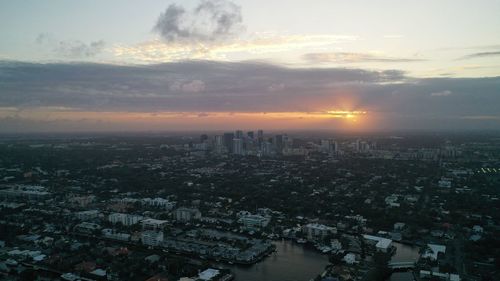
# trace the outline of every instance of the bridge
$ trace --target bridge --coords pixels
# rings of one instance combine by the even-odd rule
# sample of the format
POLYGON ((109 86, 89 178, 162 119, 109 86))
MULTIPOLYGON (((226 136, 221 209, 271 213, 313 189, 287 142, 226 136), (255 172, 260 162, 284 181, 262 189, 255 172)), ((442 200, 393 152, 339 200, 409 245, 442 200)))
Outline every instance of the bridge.
POLYGON ((388 265, 389 268, 394 269, 411 269, 415 267, 415 262, 390 262, 388 265))

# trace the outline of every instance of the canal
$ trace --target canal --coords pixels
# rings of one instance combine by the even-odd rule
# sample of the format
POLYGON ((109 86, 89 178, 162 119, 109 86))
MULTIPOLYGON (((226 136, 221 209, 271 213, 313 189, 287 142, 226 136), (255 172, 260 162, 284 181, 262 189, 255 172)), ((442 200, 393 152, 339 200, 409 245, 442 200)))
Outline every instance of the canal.
MULTIPOLYGON (((394 242, 393 244, 396 248, 396 254, 391 258, 391 262, 414 262, 418 261, 420 248, 416 246, 405 245, 405 244, 394 242)), ((415 281, 414 276, 412 272, 394 272, 390 277, 388 281, 415 281)))
POLYGON ((235 281, 308 281, 324 271, 325 266, 329 263, 326 255, 323 255, 313 249, 304 246, 290 241, 285 240, 283 241, 274 241, 277 252, 272 254, 260 262, 250 266, 228 265, 221 265, 221 267, 229 268, 235 275, 235 281))
MULTIPOLYGON (((235 281, 308 281, 324 271, 325 266, 328 264, 328 257, 309 247, 286 240, 281 241, 274 241, 277 252, 272 254, 260 262, 253 265, 246 266, 222 264, 218 265, 223 268, 229 268, 235 275, 235 281)), ((392 257, 391 262, 400 262, 417 261, 419 256, 419 248, 399 243, 392 243, 397 249, 396 254, 392 257)), ((411 273, 396 273, 391 276, 390 281, 413 281, 411 273)))

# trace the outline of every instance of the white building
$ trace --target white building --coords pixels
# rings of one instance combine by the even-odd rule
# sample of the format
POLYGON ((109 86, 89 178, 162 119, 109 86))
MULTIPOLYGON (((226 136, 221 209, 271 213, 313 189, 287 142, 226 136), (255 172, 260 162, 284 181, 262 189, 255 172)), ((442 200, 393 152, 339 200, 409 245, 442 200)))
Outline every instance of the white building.
POLYGON ((376 236, 368 235, 363 235, 363 237, 367 240, 373 241, 377 250, 385 253, 389 252, 390 249, 392 245, 392 240, 390 239, 385 238, 376 236))
POLYGON ((199 273, 198 278, 199 280, 208 281, 212 280, 220 274, 220 271, 216 269, 209 268, 199 273))
POLYGON ((108 216, 108 221, 109 221, 114 224, 119 223, 120 223, 125 226, 130 226, 139 223, 142 219, 143 221, 144 217, 137 215, 133 215, 121 213, 113 213, 108 216))
POLYGON ((308 240, 318 240, 322 239, 330 234, 334 233, 336 229, 333 227, 328 226, 321 224, 314 223, 310 223, 304 226, 303 226, 302 230, 306 235, 308 240))
POLYGON ((257 215, 245 215, 247 216, 242 216, 238 221, 243 224, 244 227, 249 229, 262 228, 267 226, 270 220, 269 218, 263 216, 257 215))
POLYGON ((433 244, 427 244, 427 247, 422 255, 422 258, 428 258, 434 261, 438 259, 439 252, 445 254, 446 248, 447 247, 443 245, 433 244))

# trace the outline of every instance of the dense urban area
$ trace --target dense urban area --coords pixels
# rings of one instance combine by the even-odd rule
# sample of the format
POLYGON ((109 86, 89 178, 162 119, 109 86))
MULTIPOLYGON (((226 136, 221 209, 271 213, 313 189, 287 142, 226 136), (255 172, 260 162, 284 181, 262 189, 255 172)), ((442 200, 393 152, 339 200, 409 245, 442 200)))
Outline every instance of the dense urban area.
POLYGON ((267 270, 266 275, 284 276, 284 272, 308 272, 306 279, 268 279, 285 281, 412 280, 500 280, 500 134, 433 134, 329 135, 325 133, 242 131, 189 134, 154 134, 2 136, 0 143, 0 280, 134 280, 161 281, 228 280, 249 281, 264 280, 257 275, 259 270, 267 270), (283 247, 304 251, 303 260, 313 255, 324 261, 320 269, 266 266, 266 263, 285 259, 283 247))

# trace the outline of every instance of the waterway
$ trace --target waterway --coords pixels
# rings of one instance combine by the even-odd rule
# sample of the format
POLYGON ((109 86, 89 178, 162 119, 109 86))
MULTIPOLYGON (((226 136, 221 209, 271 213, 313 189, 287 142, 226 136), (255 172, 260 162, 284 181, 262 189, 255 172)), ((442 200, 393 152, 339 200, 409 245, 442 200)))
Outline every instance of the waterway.
POLYGON ((395 255, 392 256, 391 261, 392 262, 415 262, 418 260, 419 256, 419 252, 420 248, 416 246, 413 246, 400 243, 396 242, 391 243, 396 247, 396 251, 395 255))
MULTIPOLYGON (((314 249, 288 240, 274 241, 277 252, 270 255, 260 262, 253 265, 246 266, 222 264, 218 266, 231 269, 235 276, 235 281, 309 281, 324 271, 325 266, 328 265, 328 256, 320 253, 314 249)), ((402 262, 417 261, 419 256, 419 248, 399 243, 392 243, 397 249, 396 254, 392 257, 391 262, 402 262)), ((411 274, 400 274, 398 273, 391 276, 390 281, 413 281, 411 274)))
POLYGON ((325 267, 328 263, 328 257, 311 248, 289 241, 274 241, 277 252, 270 255, 260 262, 250 266, 246 266, 232 265, 234 266, 222 265, 221 267, 230 268, 235 276, 235 281, 308 281, 314 278, 323 272, 325 267))
MULTIPOLYGON (((418 261, 420 248, 416 246, 412 246, 400 243, 393 242, 393 244, 396 248, 396 252, 391 259, 391 262, 414 262, 418 261)), ((412 272, 394 272, 390 277, 388 281, 413 281, 415 280, 412 272)))

